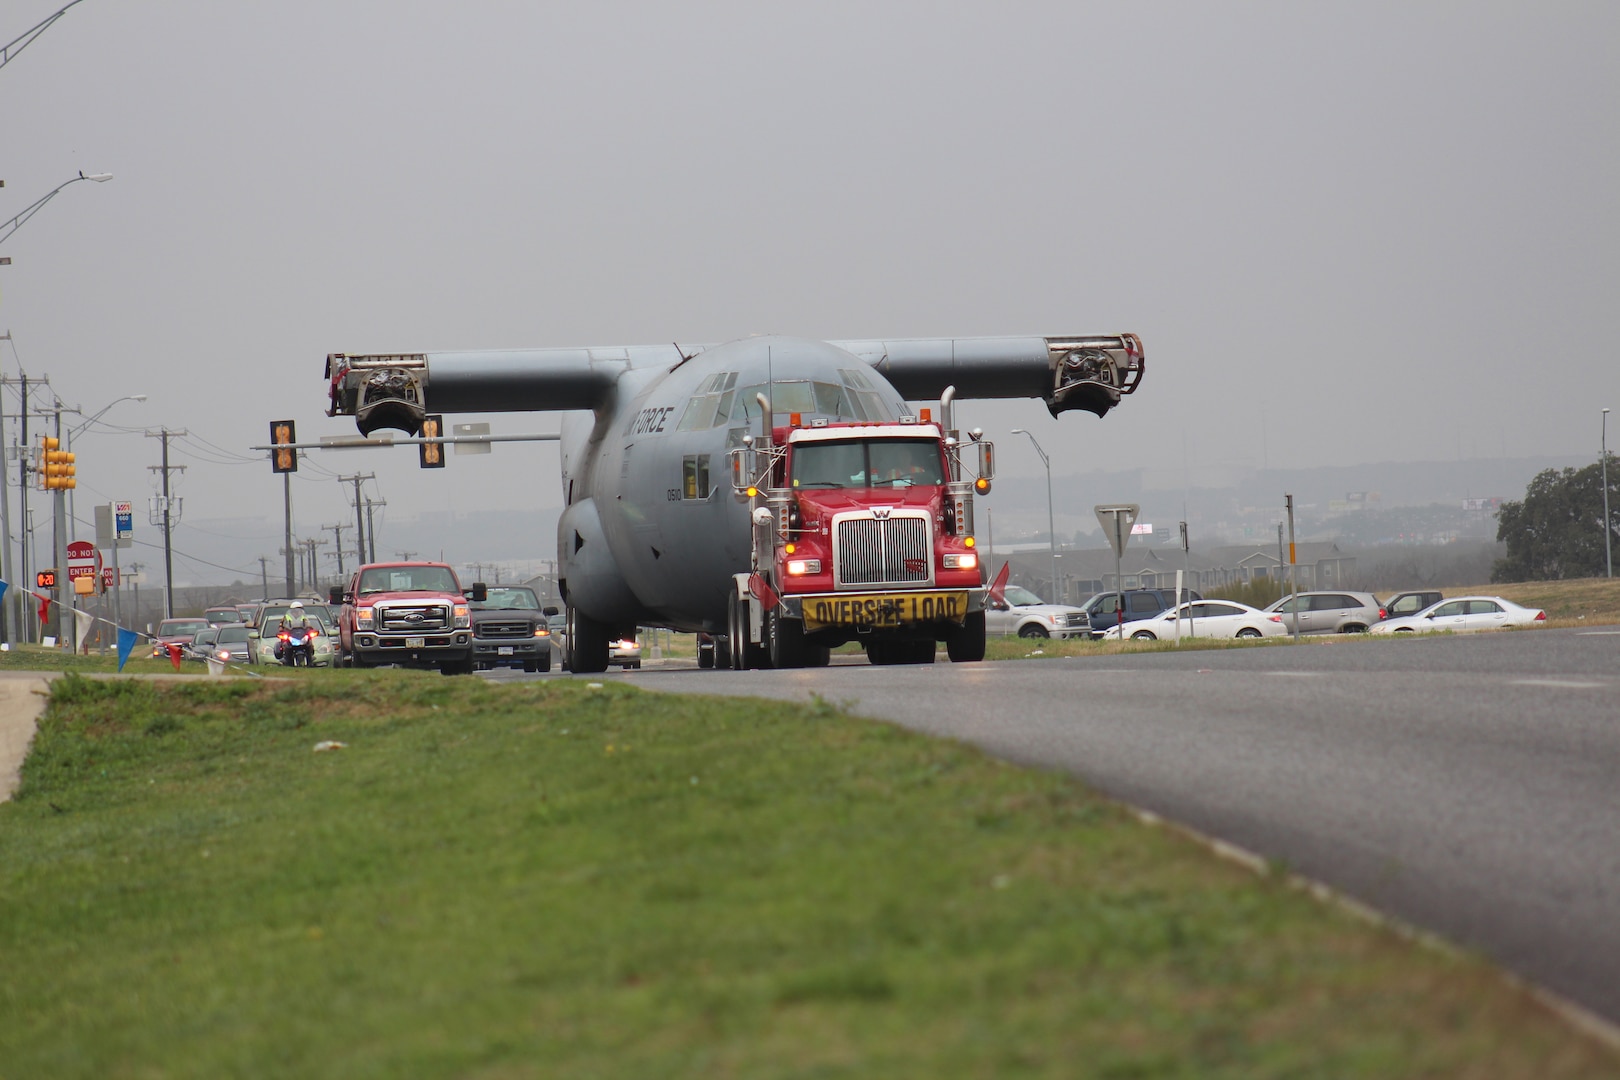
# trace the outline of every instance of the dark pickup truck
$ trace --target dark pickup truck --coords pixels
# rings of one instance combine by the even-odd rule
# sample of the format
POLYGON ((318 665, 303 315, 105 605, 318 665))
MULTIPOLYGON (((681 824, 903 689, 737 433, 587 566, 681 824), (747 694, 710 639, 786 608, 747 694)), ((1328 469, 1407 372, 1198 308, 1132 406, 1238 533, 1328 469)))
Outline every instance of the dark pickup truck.
POLYGON ((520 667, 527 672, 549 672, 551 665, 552 646, 547 610, 543 610, 535 590, 526 586, 486 585, 486 599, 470 603, 475 665, 480 668, 520 667))
MULTIPOLYGON (((1123 614, 1116 614, 1119 592, 1111 591, 1096 594, 1082 606, 1089 618, 1092 640, 1103 638, 1120 623, 1149 618, 1169 608, 1175 603, 1175 589, 1126 589, 1124 593, 1123 614)), ((1182 600, 1203 600, 1202 595, 1196 590, 1182 589, 1182 600)))

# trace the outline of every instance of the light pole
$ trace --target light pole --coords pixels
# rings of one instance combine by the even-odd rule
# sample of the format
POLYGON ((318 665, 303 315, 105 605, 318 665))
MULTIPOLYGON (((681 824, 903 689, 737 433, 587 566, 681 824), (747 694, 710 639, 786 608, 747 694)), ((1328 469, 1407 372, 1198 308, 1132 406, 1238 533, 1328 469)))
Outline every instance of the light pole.
POLYGON ((81 0, 71 0, 67 4, 4 46, 0 48, 0 68, 6 64, 30 44, 56 21, 81 0))
POLYGON ((82 180, 104 182, 113 178, 113 174, 109 173, 86 174, 81 170, 78 175, 64 182, 26 208, 13 218, 0 225, 0 244, 7 240, 11 235, 66 187, 82 180))
POLYGON ((1612 525, 1609 514, 1609 508, 1607 475, 1606 420, 1611 409, 1603 407, 1600 457, 1602 462, 1603 516, 1603 525, 1605 542, 1606 572, 1608 577, 1613 578, 1611 540, 1612 525))
POLYGON ((1043 463, 1046 474, 1049 520, 1049 544, 1051 556, 1052 588, 1051 603, 1062 603, 1059 594, 1055 529, 1053 510, 1050 463, 1049 458, 1032 433, 1024 429, 1012 429, 1011 434, 1024 434, 1029 437, 1043 463))
MULTIPOLYGON (((145 402, 149 397, 143 393, 118 397, 66 433, 63 449, 71 452, 73 439, 96 423, 102 416, 115 406, 125 401, 145 402)), ((69 496, 69 511, 70 529, 77 522, 72 490, 69 496)), ((82 408, 69 410, 83 415, 82 408)))

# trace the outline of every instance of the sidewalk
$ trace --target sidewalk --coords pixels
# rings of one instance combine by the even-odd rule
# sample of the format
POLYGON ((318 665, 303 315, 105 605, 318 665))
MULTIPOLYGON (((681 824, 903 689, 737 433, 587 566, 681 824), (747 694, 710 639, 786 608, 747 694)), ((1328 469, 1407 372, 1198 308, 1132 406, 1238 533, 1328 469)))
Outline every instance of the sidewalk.
POLYGON ((49 680, 55 673, 35 672, 0 672, 0 801, 8 800, 16 789, 20 780, 20 770, 36 728, 37 720, 44 710, 49 690, 49 680))

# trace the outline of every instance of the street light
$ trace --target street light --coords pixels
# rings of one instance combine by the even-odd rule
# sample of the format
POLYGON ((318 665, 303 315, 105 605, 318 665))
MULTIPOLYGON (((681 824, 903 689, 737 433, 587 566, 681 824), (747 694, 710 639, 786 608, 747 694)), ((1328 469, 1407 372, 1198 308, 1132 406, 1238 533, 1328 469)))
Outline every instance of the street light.
POLYGON ((30 44, 56 21, 81 0, 71 0, 67 4, 4 46, 0 48, 0 68, 6 64, 30 44))
MULTIPOLYGON (((142 392, 117 398, 102 408, 78 425, 68 430, 65 434, 63 449, 71 452, 73 439, 94 424, 113 407, 125 401, 145 402, 148 396, 142 392)), ((68 515, 70 523, 76 523, 75 503, 73 498, 74 492, 69 490, 69 511, 68 515)), ((82 408, 64 409, 83 415, 82 408)))
POLYGON ((1609 514, 1609 508, 1607 474, 1606 421, 1610 408, 1602 408, 1601 450, 1603 499, 1603 525, 1605 542, 1606 570, 1608 577, 1613 578, 1611 540, 1612 525, 1609 514))
POLYGON ((1050 460, 1033 434, 1025 429, 1012 429, 1011 434, 1024 434, 1030 438, 1045 467, 1048 499, 1049 523, 1049 543, 1051 554, 1052 578, 1052 592, 1051 603, 1063 603, 1058 595, 1059 589, 1055 530, 1051 481, 1050 460))
POLYGON ((78 175, 64 182, 31 204, 12 219, 0 225, 0 244, 7 239, 23 224, 66 187, 82 180, 104 182, 114 178, 112 173, 100 173, 86 174, 81 170, 78 175))

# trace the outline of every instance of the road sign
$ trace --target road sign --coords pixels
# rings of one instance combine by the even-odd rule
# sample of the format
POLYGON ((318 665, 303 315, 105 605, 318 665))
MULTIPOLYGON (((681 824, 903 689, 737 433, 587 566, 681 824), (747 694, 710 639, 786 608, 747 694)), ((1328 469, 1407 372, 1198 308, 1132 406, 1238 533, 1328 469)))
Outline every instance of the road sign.
POLYGON ((68 580, 73 581, 81 577, 89 577, 93 579, 98 573, 100 561, 99 553, 93 544, 87 541, 75 541, 67 545, 67 564, 68 580))
POLYGON ((131 539, 133 531, 132 522, 132 501, 118 501, 114 503, 117 539, 123 541, 131 539))
POLYGON ((103 591, 114 589, 118 586, 117 573, 114 567, 107 566, 103 566, 101 570, 101 587, 103 591))
POLYGON ((1139 504, 1094 505, 1094 511, 1104 534, 1113 548, 1117 557, 1122 557, 1124 549, 1140 511, 1139 504))

